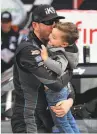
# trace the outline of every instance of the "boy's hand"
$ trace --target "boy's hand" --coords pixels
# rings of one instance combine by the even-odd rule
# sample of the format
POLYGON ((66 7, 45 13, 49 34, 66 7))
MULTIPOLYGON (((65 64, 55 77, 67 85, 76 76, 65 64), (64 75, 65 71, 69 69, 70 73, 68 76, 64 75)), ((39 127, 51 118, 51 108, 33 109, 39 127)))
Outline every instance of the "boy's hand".
POLYGON ((44 61, 47 60, 48 56, 47 48, 43 45, 41 45, 42 49, 41 50, 41 56, 44 61))

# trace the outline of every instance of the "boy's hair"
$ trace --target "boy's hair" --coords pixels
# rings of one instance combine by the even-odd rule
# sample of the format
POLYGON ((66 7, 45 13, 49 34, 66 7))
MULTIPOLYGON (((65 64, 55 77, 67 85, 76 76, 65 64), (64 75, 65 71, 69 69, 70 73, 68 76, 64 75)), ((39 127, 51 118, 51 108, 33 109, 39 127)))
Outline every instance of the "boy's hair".
POLYGON ((64 41, 68 42, 70 46, 71 45, 74 43, 75 43, 75 42, 79 37, 79 32, 75 24, 71 22, 58 22, 57 24, 56 22, 55 28, 59 29, 60 31, 64 32, 64 36, 62 37, 64 41))

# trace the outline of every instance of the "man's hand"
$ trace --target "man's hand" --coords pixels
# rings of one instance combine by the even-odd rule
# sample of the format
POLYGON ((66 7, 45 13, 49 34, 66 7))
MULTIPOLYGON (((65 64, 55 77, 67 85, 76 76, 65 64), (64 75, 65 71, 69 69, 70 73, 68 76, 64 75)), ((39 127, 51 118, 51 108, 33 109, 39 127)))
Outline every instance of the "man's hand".
POLYGON ((51 106, 52 111, 55 112, 57 117, 62 117, 66 114, 67 114, 73 104, 73 99, 69 98, 71 99, 61 101, 56 104, 56 106, 51 106))
POLYGON ((43 45, 41 45, 42 49, 41 50, 41 56, 44 61, 47 60, 48 56, 47 48, 43 45))

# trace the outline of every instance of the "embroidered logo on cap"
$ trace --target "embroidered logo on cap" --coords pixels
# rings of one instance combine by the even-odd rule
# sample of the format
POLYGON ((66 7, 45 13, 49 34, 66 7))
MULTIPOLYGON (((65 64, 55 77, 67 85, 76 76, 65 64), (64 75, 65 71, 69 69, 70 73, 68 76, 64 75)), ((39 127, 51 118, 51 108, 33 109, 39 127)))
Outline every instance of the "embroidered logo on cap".
POLYGON ((45 8, 45 13, 47 14, 56 13, 55 9, 52 7, 48 8, 45 8))

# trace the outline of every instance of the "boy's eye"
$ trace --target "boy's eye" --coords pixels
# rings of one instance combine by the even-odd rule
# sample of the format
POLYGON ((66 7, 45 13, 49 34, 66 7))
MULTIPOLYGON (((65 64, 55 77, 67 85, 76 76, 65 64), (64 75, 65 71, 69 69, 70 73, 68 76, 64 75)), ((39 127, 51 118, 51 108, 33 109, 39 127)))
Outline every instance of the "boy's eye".
POLYGON ((53 39, 56 39, 54 36, 53 39))
POLYGON ((55 39, 57 38, 53 35, 52 34, 53 39, 55 39))

